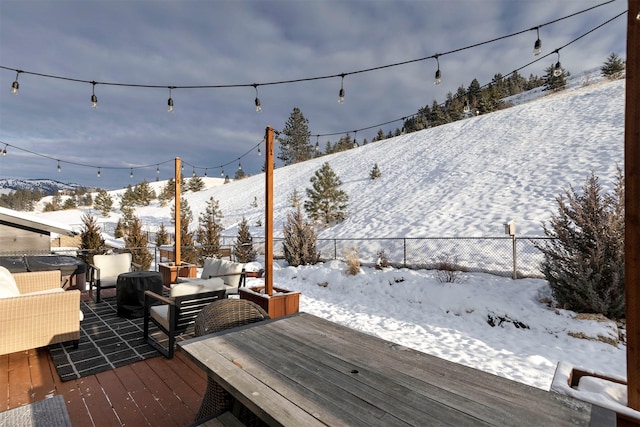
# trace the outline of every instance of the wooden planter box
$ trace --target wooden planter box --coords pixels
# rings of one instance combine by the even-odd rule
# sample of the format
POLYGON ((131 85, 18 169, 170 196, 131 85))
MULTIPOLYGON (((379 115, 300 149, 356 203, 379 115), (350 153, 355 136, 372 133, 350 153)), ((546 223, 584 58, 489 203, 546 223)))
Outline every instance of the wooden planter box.
POLYGON ((163 286, 169 287, 172 284, 177 282, 177 278, 180 277, 194 278, 197 277, 197 268, 195 264, 191 264, 183 262, 178 265, 174 263, 158 263, 159 271, 162 275, 163 286))
POLYGON ((264 286, 248 288, 239 288, 240 298, 249 300, 257 304, 267 312, 271 318, 276 318, 299 312, 299 303, 300 291, 292 291, 280 288, 273 287, 273 295, 270 296, 264 293, 264 286))

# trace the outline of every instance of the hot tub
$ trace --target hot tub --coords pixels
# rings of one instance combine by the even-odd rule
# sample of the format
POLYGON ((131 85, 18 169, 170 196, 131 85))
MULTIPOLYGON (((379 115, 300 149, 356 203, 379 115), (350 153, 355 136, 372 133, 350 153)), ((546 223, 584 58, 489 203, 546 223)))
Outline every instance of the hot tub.
POLYGON ((0 266, 7 268, 11 273, 23 272, 60 270, 62 278, 62 286, 66 288, 70 286, 77 287, 81 290, 85 290, 86 284, 86 274, 87 268, 86 263, 79 259, 71 256, 59 255, 38 255, 31 256, 26 255, 22 256, 4 256, 0 257, 0 266))

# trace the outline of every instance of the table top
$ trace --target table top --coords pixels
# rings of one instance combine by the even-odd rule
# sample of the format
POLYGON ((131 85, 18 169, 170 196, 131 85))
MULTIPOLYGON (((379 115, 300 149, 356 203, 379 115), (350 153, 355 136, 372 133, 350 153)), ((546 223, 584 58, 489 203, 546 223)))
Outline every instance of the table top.
POLYGON ((121 276, 124 278, 153 277, 157 277, 161 278, 162 276, 160 272, 154 271, 146 271, 142 270, 144 271, 134 271, 121 273, 117 276, 121 276))
POLYGON ((588 403, 513 381, 413 350, 305 313, 294 315, 181 342, 179 348, 236 398, 269 425, 386 425, 436 425, 563 426, 590 425, 592 406, 588 403))

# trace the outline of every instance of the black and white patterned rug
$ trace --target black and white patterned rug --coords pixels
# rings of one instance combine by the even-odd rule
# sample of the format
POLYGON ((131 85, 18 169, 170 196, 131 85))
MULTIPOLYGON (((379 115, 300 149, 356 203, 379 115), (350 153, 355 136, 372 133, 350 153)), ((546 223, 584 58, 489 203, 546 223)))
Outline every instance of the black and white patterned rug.
MULTIPOLYGON (((62 381, 66 381, 94 374, 160 355, 160 353, 143 340, 143 318, 130 319, 117 316, 116 298, 107 298, 98 303, 91 301, 81 301, 81 309, 84 315, 84 319, 81 323, 81 335, 78 349, 74 349, 71 342, 52 345, 48 347, 58 373, 62 381)), ((150 331, 152 336, 167 338, 151 324, 150 331)))

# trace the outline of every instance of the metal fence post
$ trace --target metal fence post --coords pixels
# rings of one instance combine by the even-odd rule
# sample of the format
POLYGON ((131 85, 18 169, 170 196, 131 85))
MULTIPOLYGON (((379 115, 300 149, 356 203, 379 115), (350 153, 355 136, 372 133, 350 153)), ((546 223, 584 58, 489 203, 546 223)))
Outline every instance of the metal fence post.
POLYGON ((512 237, 512 241, 513 259, 513 275, 512 277, 514 280, 517 279, 517 256, 516 239, 516 235, 514 234, 510 237, 512 237))

